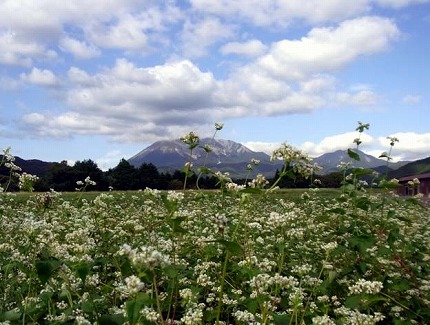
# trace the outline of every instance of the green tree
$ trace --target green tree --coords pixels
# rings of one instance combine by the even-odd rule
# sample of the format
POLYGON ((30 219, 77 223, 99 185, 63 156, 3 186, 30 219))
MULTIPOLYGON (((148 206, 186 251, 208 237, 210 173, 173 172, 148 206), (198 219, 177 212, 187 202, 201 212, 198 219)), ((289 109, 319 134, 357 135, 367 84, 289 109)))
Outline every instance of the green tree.
POLYGON ((151 163, 143 163, 139 168, 137 171, 139 181, 139 185, 141 189, 149 188, 154 189, 160 189, 159 187, 160 175, 155 165, 151 163))
POLYGON ((112 186, 114 190, 135 190, 139 188, 139 178, 137 169, 133 166, 125 159, 121 159, 118 165, 112 169, 108 171, 109 182, 110 186, 112 186))
POLYGON ((89 176, 91 180, 96 182, 96 185, 88 188, 88 190, 96 190, 100 191, 108 189, 108 182, 102 170, 98 167, 96 163, 90 159, 86 160, 78 161, 73 166, 75 181, 82 181, 89 176))

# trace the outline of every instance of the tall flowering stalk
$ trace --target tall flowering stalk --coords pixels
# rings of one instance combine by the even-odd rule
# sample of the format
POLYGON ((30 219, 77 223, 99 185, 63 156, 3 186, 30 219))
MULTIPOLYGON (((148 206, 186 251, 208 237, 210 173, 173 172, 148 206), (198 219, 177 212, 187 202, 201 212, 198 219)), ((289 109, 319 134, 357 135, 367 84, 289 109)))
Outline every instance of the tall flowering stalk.
POLYGON ((284 176, 298 174, 303 176, 306 178, 310 177, 313 172, 314 167, 311 163, 311 158, 300 150, 286 143, 284 143, 277 149, 273 152, 270 159, 271 161, 282 160, 283 162, 283 166, 281 171, 278 177, 271 187, 270 189, 275 188, 284 176))
POLYGON ((260 164, 260 160, 259 160, 252 158, 251 161, 246 167, 247 172, 244 184, 245 185, 248 183, 248 179, 251 172, 252 171, 254 170, 254 166, 258 166, 260 164))
POLYGON ((388 177, 389 161, 392 160, 391 154, 393 146, 394 146, 396 142, 399 142, 399 139, 396 137, 387 137, 388 140, 390 140, 390 148, 388 154, 387 152, 383 152, 379 157, 380 158, 385 158, 386 160, 386 173, 385 175, 386 179, 388 177))
MULTIPOLYGON (((351 173, 352 174, 346 175, 347 168, 344 169, 343 192, 354 193, 355 190, 364 190, 364 187, 368 185, 366 181, 359 181, 359 176, 367 175, 373 173, 373 171, 369 169, 359 168, 354 168, 351 173)), ((361 136, 364 131, 369 129, 370 125, 369 123, 363 123, 359 121, 356 129, 359 133, 358 137, 353 140, 356 145, 355 151, 348 147, 347 153, 350 158, 356 161, 360 161, 360 157, 358 153, 359 147, 362 143, 361 136)), ((343 166, 346 167, 346 165, 343 166)))
MULTIPOLYGON (((358 137, 353 140, 353 144, 354 142, 356 145, 356 152, 362 142, 361 139, 361 135, 364 131, 369 129, 370 125, 369 123, 363 123, 359 121, 358 122, 358 126, 356 129, 359 133, 358 137)), ((349 157, 357 161, 361 160, 360 159, 359 154, 348 148, 347 154, 348 152, 349 157)))
POLYGON ((184 166, 183 169, 184 174, 185 172, 184 185, 183 189, 185 190, 187 185, 187 178, 191 176, 192 162, 192 155, 193 151, 199 144, 200 140, 199 136, 192 131, 185 135, 185 136, 181 137, 181 141, 187 145, 190 151, 189 160, 184 166))
POLYGON ((1 192, 2 191, 6 192, 8 189, 14 177, 19 177, 20 175, 19 173, 22 169, 14 163, 15 159, 15 158, 10 152, 10 147, 4 149, 2 158, 0 162, 0 167, 5 166, 8 170, 9 168, 9 176, 6 184, 4 188, 3 189, 0 185, 1 192))
POLYGON ((223 123, 215 123, 215 130, 211 139, 210 142, 202 147, 204 150, 206 154, 205 153, 205 158, 203 164, 203 166, 199 168, 199 173, 196 182, 196 186, 199 190, 199 181, 203 173, 211 172, 210 170, 206 168, 206 165, 209 153, 213 150, 211 146, 210 148, 210 143, 213 142, 217 132, 221 130, 223 130, 222 129, 224 125, 223 123))

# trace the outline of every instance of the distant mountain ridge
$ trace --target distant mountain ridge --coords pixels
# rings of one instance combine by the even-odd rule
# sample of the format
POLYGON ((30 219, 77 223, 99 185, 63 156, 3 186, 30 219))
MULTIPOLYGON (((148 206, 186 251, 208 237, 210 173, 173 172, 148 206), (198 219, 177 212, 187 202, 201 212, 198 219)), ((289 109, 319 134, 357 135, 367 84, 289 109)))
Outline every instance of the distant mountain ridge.
MULTIPOLYGON (((192 156, 191 160, 195 168, 205 166, 216 171, 229 172, 232 177, 241 178, 247 176, 246 166, 254 159, 260 160, 260 163, 249 176, 253 176, 257 173, 261 173, 268 177, 273 177, 276 169, 281 167, 280 163, 270 162, 270 156, 262 152, 255 152, 239 143, 230 140, 206 138, 202 138, 198 147, 193 150, 192 156), (208 145, 212 150, 208 155, 202 147, 208 145)), ((160 171, 169 172, 182 169, 185 163, 190 162, 190 149, 179 139, 168 141, 158 141, 141 151, 127 161, 136 168, 140 167, 144 163, 153 163, 160 171)))
MULTIPOLYGON (((203 148, 199 147, 193 150, 192 161, 195 169, 204 165, 214 171, 229 172, 233 178, 243 178, 247 176, 246 166, 254 159, 260 160, 260 163, 248 177, 253 177, 258 173, 262 173, 268 178, 274 177, 276 170, 282 167, 282 162, 270 162, 270 156, 262 152, 255 152, 239 143, 230 140, 203 138, 200 142, 200 146, 209 145, 213 150, 207 156, 203 148)), ((180 139, 169 141, 159 141, 154 143, 129 159, 128 162, 136 168, 140 167, 143 163, 153 163, 160 172, 172 172, 182 169, 185 163, 189 161, 190 150, 180 139)), ((404 161, 389 164, 388 176, 398 178, 418 174, 430 172, 430 157, 412 162, 404 161)), ((338 151, 324 154, 312 160, 324 168, 321 174, 327 174, 340 171, 337 167, 341 161, 352 161, 345 150, 336 150, 338 151)), ((26 160, 15 156, 15 163, 25 172, 42 177, 56 163, 32 159, 26 160)), ((353 166, 373 169, 382 174, 386 172, 387 165, 386 160, 376 158, 359 151, 360 161, 353 161, 353 166)), ((8 170, 4 166, 0 168, 0 174, 8 175, 8 170)))
MULTIPOLYGON (((282 168, 282 162, 270 162, 270 156, 263 152, 255 152, 241 144, 230 140, 206 138, 200 139, 200 146, 193 150, 193 156, 191 160, 195 168, 205 166, 215 171, 229 172, 232 177, 239 178, 246 177, 246 167, 251 161, 251 159, 257 159, 261 162, 249 176, 255 176, 256 173, 261 173, 269 178, 274 177, 276 170, 282 168), (214 150, 207 155, 201 146, 208 145, 214 150)), ((128 162, 137 168, 144 163, 153 163, 160 171, 171 172, 182 169, 185 163, 190 160, 190 151, 187 146, 180 139, 168 141, 158 141, 154 143, 129 159, 128 162)), ((345 162, 352 161, 354 167, 359 167, 371 169, 375 169, 381 173, 385 173, 387 168, 387 164, 386 160, 376 158, 359 150, 355 151, 360 155, 360 161, 353 161, 348 155, 346 150, 336 150, 338 151, 324 154, 312 160, 323 168, 321 174, 326 174, 339 171, 338 165, 343 161, 345 162)), ((389 171, 400 167, 408 163, 408 162, 389 163, 389 171)))
POLYGON ((430 173, 430 157, 429 157, 422 159, 411 162, 389 173, 389 176, 393 178, 398 178, 406 176, 410 176, 427 173, 430 173))
MULTIPOLYGON (((26 160, 21 158, 15 155, 15 159, 14 164, 20 167, 22 170, 24 172, 35 175, 39 177, 41 177, 45 175, 45 174, 48 170, 53 164, 52 162, 47 162, 36 159, 32 159, 26 160)), ((0 161, 1 161, 3 157, 1 154, 0 157, 0 161)), ((2 168, 6 170, 6 169, 7 168, 3 167, 2 168)))
MULTIPOLYGON (((348 155, 347 150, 338 150, 333 152, 324 154, 314 159, 314 162, 318 163, 319 166, 323 167, 322 174, 330 174, 328 173, 339 171, 338 165, 342 162, 351 162, 353 167, 360 167, 370 169, 377 169, 379 173, 381 171, 385 172, 387 167, 387 161, 384 159, 380 159, 373 156, 365 153, 359 150, 352 150, 357 153, 361 156, 359 161, 352 160, 348 155)), ((408 161, 404 161, 400 162, 394 163, 389 163, 388 167, 390 171, 396 169, 409 163, 408 161)))

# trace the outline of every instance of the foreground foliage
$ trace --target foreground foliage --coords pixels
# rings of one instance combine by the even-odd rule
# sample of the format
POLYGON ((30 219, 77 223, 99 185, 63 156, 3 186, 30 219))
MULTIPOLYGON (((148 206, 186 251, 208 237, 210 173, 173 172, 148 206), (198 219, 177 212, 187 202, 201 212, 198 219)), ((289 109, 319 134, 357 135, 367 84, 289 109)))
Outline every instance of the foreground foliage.
POLYGON ((288 196, 257 189, 247 189, 229 192, 160 192, 153 190, 130 193, 103 193, 88 202, 83 195, 67 201, 58 193, 33 194, 25 203, 17 200, 15 194, 1 193, 0 200, 0 321, 4 324, 214 324, 373 324, 378 322, 390 324, 426 324, 430 318, 430 248, 429 211, 412 199, 403 200, 390 193, 368 194, 346 193, 329 198, 318 195, 318 190, 308 190, 296 201, 289 200, 288 196))

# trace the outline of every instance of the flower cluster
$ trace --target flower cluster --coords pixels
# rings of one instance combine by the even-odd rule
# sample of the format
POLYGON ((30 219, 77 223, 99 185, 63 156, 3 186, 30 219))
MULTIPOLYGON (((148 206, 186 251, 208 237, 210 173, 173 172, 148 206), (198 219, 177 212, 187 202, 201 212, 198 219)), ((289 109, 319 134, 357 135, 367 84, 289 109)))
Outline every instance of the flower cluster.
POLYGON ((191 150, 197 147, 199 144, 200 139, 198 135, 192 131, 180 138, 181 141, 187 145, 188 145, 189 149, 191 150))
POLYGON ((19 177, 19 187, 22 191, 31 192, 34 190, 34 185, 37 181, 39 178, 38 176, 34 175, 28 174, 25 172, 23 172, 19 177))
POLYGON ((248 183, 248 186, 252 188, 264 188, 269 182, 262 174, 258 174, 252 181, 248 183))
POLYGON ((121 248, 118 254, 127 256, 135 267, 139 269, 144 268, 153 269, 159 266, 164 266, 170 264, 170 260, 168 256, 165 255, 156 249, 150 246, 142 246, 138 249, 132 249, 128 244, 124 244, 121 248))
POLYGON ((349 286, 350 295, 351 294, 358 294, 362 293, 371 294, 376 294, 380 292, 382 290, 383 286, 382 282, 378 281, 368 281, 363 279, 359 279, 354 285, 349 286))
POLYGON ((274 150, 272 154, 270 159, 271 161, 282 160, 284 161, 284 166, 292 168, 293 171, 307 178, 317 171, 321 169, 317 164, 311 164, 312 159, 308 155, 304 153, 300 150, 284 142, 278 149, 274 150))

